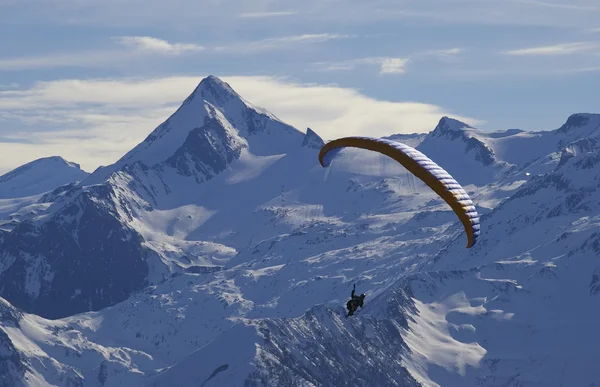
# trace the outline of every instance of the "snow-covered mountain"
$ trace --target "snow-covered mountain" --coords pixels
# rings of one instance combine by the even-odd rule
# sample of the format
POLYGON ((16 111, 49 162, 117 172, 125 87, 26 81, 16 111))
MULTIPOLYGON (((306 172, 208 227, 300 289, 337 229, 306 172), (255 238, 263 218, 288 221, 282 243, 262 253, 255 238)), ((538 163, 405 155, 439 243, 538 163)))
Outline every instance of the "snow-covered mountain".
POLYGON ((559 129, 548 131, 526 131, 515 129, 496 131, 481 131, 454 119, 443 117, 435 128, 416 148, 428 155, 437 163, 444 166, 463 185, 474 184, 478 186, 484 185, 508 178, 513 180, 521 175, 513 173, 518 170, 522 174, 542 174, 550 171, 556 166, 555 162, 564 148, 578 143, 585 148, 581 141, 591 141, 595 143, 600 135, 600 114, 580 114, 571 115, 559 129))
POLYGON ((598 142, 600 115, 575 114, 561 128, 541 133, 516 130, 485 132, 444 116, 431 134, 390 136, 418 148, 454 175, 467 189, 481 214, 482 233, 477 246, 465 250, 466 237, 456 216, 438 196, 391 159, 373 152, 344 149, 327 171, 319 165, 317 155, 324 142, 315 131, 300 132, 244 100, 216 76, 204 79, 175 113, 114 165, 100 168, 81 183, 63 186, 40 198, 37 211, 0 233, 0 295, 6 299, 0 306, 0 385, 151 386, 424 386, 591 385, 600 378, 595 362, 600 298, 598 175, 598 142), (351 318, 345 318, 345 304, 353 284, 367 295, 365 306, 351 318))
POLYGON ((57 188, 60 186, 85 179, 89 174, 81 169, 79 164, 67 161, 58 156, 55 156, 38 159, 23 165, 1 176, 0 177, 0 199, 8 199, 21 198, 41 194, 57 188))
POLYGON ((80 165, 65 160, 58 156, 54 156, 35 160, 0 176, 0 229, 10 230, 23 219, 34 215, 45 207, 37 203, 42 195, 64 185, 76 183, 86 178, 90 174, 80 169, 80 165))

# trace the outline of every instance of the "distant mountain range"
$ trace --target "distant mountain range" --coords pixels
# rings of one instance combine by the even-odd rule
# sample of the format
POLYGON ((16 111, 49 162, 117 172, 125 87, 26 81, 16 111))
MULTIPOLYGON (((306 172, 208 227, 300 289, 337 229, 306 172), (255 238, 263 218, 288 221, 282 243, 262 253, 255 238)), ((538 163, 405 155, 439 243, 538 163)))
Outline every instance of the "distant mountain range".
POLYGON ((316 128, 302 132, 242 98, 224 81, 212 76, 203 79, 178 110, 121 159, 90 174, 59 157, 37 160, 0 176, 0 386, 482 386, 591 386, 600 379, 597 323, 600 317, 600 114, 574 114, 557 130, 534 132, 521 130, 483 131, 446 116, 428 134, 400 134, 388 137, 417 148, 453 175, 466 188, 481 215, 481 237, 472 249, 464 249, 466 238, 456 215, 436 194, 391 159, 374 152, 348 149, 326 170, 319 165, 317 155, 324 142, 316 128), (346 319, 345 305, 353 285, 366 296, 365 307, 346 319))

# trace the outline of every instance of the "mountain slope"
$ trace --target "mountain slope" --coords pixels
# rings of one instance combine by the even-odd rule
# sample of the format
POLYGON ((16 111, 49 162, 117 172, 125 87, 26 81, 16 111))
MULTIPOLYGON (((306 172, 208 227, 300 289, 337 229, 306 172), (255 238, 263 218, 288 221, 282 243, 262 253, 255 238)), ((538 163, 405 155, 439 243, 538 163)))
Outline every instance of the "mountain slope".
POLYGON ((82 180, 88 176, 88 173, 80 169, 79 165, 75 163, 69 162, 58 156, 36 159, 29 163, 23 165, 5 174, 0 177, 0 199, 4 199, 19 198, 41 194, 52 190, 62 185, 82 180))
MULTIPOLYGON (((296 154, 289 163, 299 162, 298 173, 303 174, 319 140, 314 132, 306 135, 281 122, 265 111, 253 107, 242 99, 226 84, 212 76, 203 80, 177 111, 145 140, 115 164, 96 171, 80 184, 58 189, 40 199, 41 211, 23 219, 1 240, 0 249, 2 268, 0 278, 6 285, 0 289, 0 294, 19 307, 46 317, 56 318, 87 310, 98 310, 125 299, 133 292, 162 279, 172 271, 180 271, 189 266, 212 266, 233 254, 235 250, 212 239, 187 238, 194 233, 202 235, 199 227, 220 211, 231 213, 232 203, 238 202, 230 190, 223 190, 228 200, 213 196, 214 188, 204 188, 204 184, 227 172, 226 181, 220 180, 221 187, 238 183, 242 185, 289 154, 296 154), (312 146, 302 146, 306 139, 311 139, 312 146)), ((256 205, 272 198, 282 189, 277 182, 270 189, 250 183, 258 197, 247 196, 250 202, 257 200, 256 205)))
POLYGON ((419 145, 417 149, 425 154, 438 164, 443 166, 461 184, 466 185, 473 184, 478 186, 494 182, 509 171, 511 165, 497 157, 492 148, 484 141, 479 138, 475 129, 459 121, 444 116, 435 128, 419 145))
POLYGON ((239 147, 250 147, 253 155, 261 156, 285 153, 291 148, 301 143, 304 135, 296 129, 282 122, 266 110, 255 107, 238 95, 228 84, 213 76, 205 77, 176 111, 141 142, 113 165, 97 169, 83 184, 94 184, 107 178, 110 174, 126 165, 138 162, 150 167, 166 164, 171 166, 183 157, 194 159, 200 159, 215 173, 221 172, 228 163, 239 156, 239 147), (235 143, 224 143, 225 147, 220 149, 210 138, 216 126, 222 126, 229 140, 236 139, 235 143), (214 154, 204 156, 203 151, 213 149, 214 154), (201 145, 200 149, 195 149, 193 145, 201 145), (205 136, 204 141, 196 136, 205 136))
POLYGON ((432 134, 391 136, 418 147, 467 185, 481 213, 482 234, 473 249, 464 249, 465 234, 455 214, 435 193, 408 175, 399 164, 374 152, 343 150, 329 169, 323 169, 316 158, 323 141, 312 129, 303 134, 243 100, 216 77, 202 81, 183 107, 116 164, 96 171, 86 182, 61 187, 41 197, 37 213, 25 216, 10 230, 0 231, 1 293, 11 300, 1 312, 0 334, 5 356, 0 359, 10 383, 99 386, 140 385, 259 385, 504 386, 513 384, 537 386, 590 385, 600 377, 595 366, 600 286, 598 180, 597 115, 572 115, 559 130, 535 133, 520 131, 484 132, 444 117, 432 134), (353 284, 367 295, 365 307, 346 319, 344 306, 353 284), (34 315, 30 311, 61 319, 50 320, 34 315))
POLYGON ((600 114, 587 114, 580 113, 571 115, 561 127, 555 130, 534 132, 515 129, 500 131, 481 131, 459 121, 444 116, 433 131, 419 144, 418 149, 427 155, 438 164, 442 165, 463 185, 473 184, 480 186, 502 180, 514 181, 523 177, 525 173, 534 174, 546 173, 556 166, 561 150, 570 144, 579 141, 595 141, 600 135, 600 114))
POLYGON ((86 178, 89 174, 81 169, 78 164, 67 161, 60 157, 54 156, 35 160, 0 176, 0 230, 10 231, 19 223, 25 219, 30 218, 45 210, 48 205, 37 203, 42 195, 59 187, 74 184, 86 178))
POLYGON ((199 381, 204 381, 203 386, 242 385, 271 386, 294 386, 298 385, 315 386, 325 385, 346 386, 402 386, 413 387, 420 386, 398 359, 407 349, 401 335, 402 329, 395 320, 383 321, 368 317, 349 323, 343 315, 344 311, 315 307, 299 318, 291 319, 271 319, 243 324, 237 324, 223 333, 208 345, 193 353, 175 366, 163 371, 147 385, 154 386, 190 385, 199 381), (315 337, 319 338, 321 345, 314 345, 315 337), (194 364, 204 364, 206 367, 195 367, 194 364), (235 347, 236 351, 226 350, 235 347))
MULTIPOLYGON (((455 269, 463 260, 465 265, 470 266, 475 262, 487 262, 524 253, 523 246, 528 246, 533 235, 540 236, 550 235, 566 237, 594 226, 574 227, 575 223, 584 219, 592 219, 600 210, 597 198, 599 187, 597 182, 600 178, 598 167, 600 160, 598 154, 599 148, 591 146, 595 141, 591 139, 585 141, 585 147, 581 147, 582 140, 567 145, 561 153, 561 157, 552 171, 542 175, 533 176, 500 205, 482 219, 482 238, 477 246, 465 253, 459 248, 460 242, 454 242, 438 254, 437 259, 440 264, 451 262, 455 269), (451 258, 461 256, 460 260, 451 258), (582 148, 589 151, 579 152, 582 148)), ((570 253, 562 248, 555 248, 552 253, 560 256, 560 252, 570 253)), ((539 252, 544 255, 549 253, 545 248, 539 252)))

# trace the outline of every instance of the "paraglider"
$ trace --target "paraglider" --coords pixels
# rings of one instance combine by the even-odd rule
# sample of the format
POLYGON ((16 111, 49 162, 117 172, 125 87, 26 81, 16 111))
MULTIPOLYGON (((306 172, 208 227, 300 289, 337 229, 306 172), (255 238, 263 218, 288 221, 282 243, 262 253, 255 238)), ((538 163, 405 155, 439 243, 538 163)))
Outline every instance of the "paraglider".
POLYGON ((353 289, 351 293, 351 298, 346 304, 348 311, 347 317, 352 316, 358 308, 360 306, 362 309, 364 302, 364 300, 366 296, 364 293, 359 296, 355 296, 355 285, 354 283, 353 289))
POLYGON ((410 172, 421 180, 442 198, 453 210, 463 224, 467 237, 467 248, 474 246, 480 234, 479 216, 470 197, 459 183, 447 172, 418 150, 399 142, 384 139, 368 137, 351 136, 337 139, 325 144, 321 149, 319 155, 319 162, 324 167, 328 167, 337 152, 346 147, 360 148, 375 151, 390 157, 400 163, 410 172))

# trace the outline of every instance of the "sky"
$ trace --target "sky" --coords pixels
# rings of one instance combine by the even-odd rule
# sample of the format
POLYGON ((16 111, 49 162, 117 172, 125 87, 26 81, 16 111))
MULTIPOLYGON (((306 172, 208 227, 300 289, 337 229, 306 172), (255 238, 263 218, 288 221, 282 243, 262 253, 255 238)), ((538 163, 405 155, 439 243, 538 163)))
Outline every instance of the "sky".
POLYGON ((485 130, 509 129, 550 130, 558 128, 573 112, 600 113, 600 3, 596 0, 303 0, 7 0, 0 0, 0 71, 0 174, 38 158, 57 155, 79 164, 87 172, 116 161, 170 115, 206 75, 216 75, 230 84, 241 96, 301 130, 310 127, 327 140, 353 134, 383 135, 431 131, 442 116, 448 115, 485 130))

